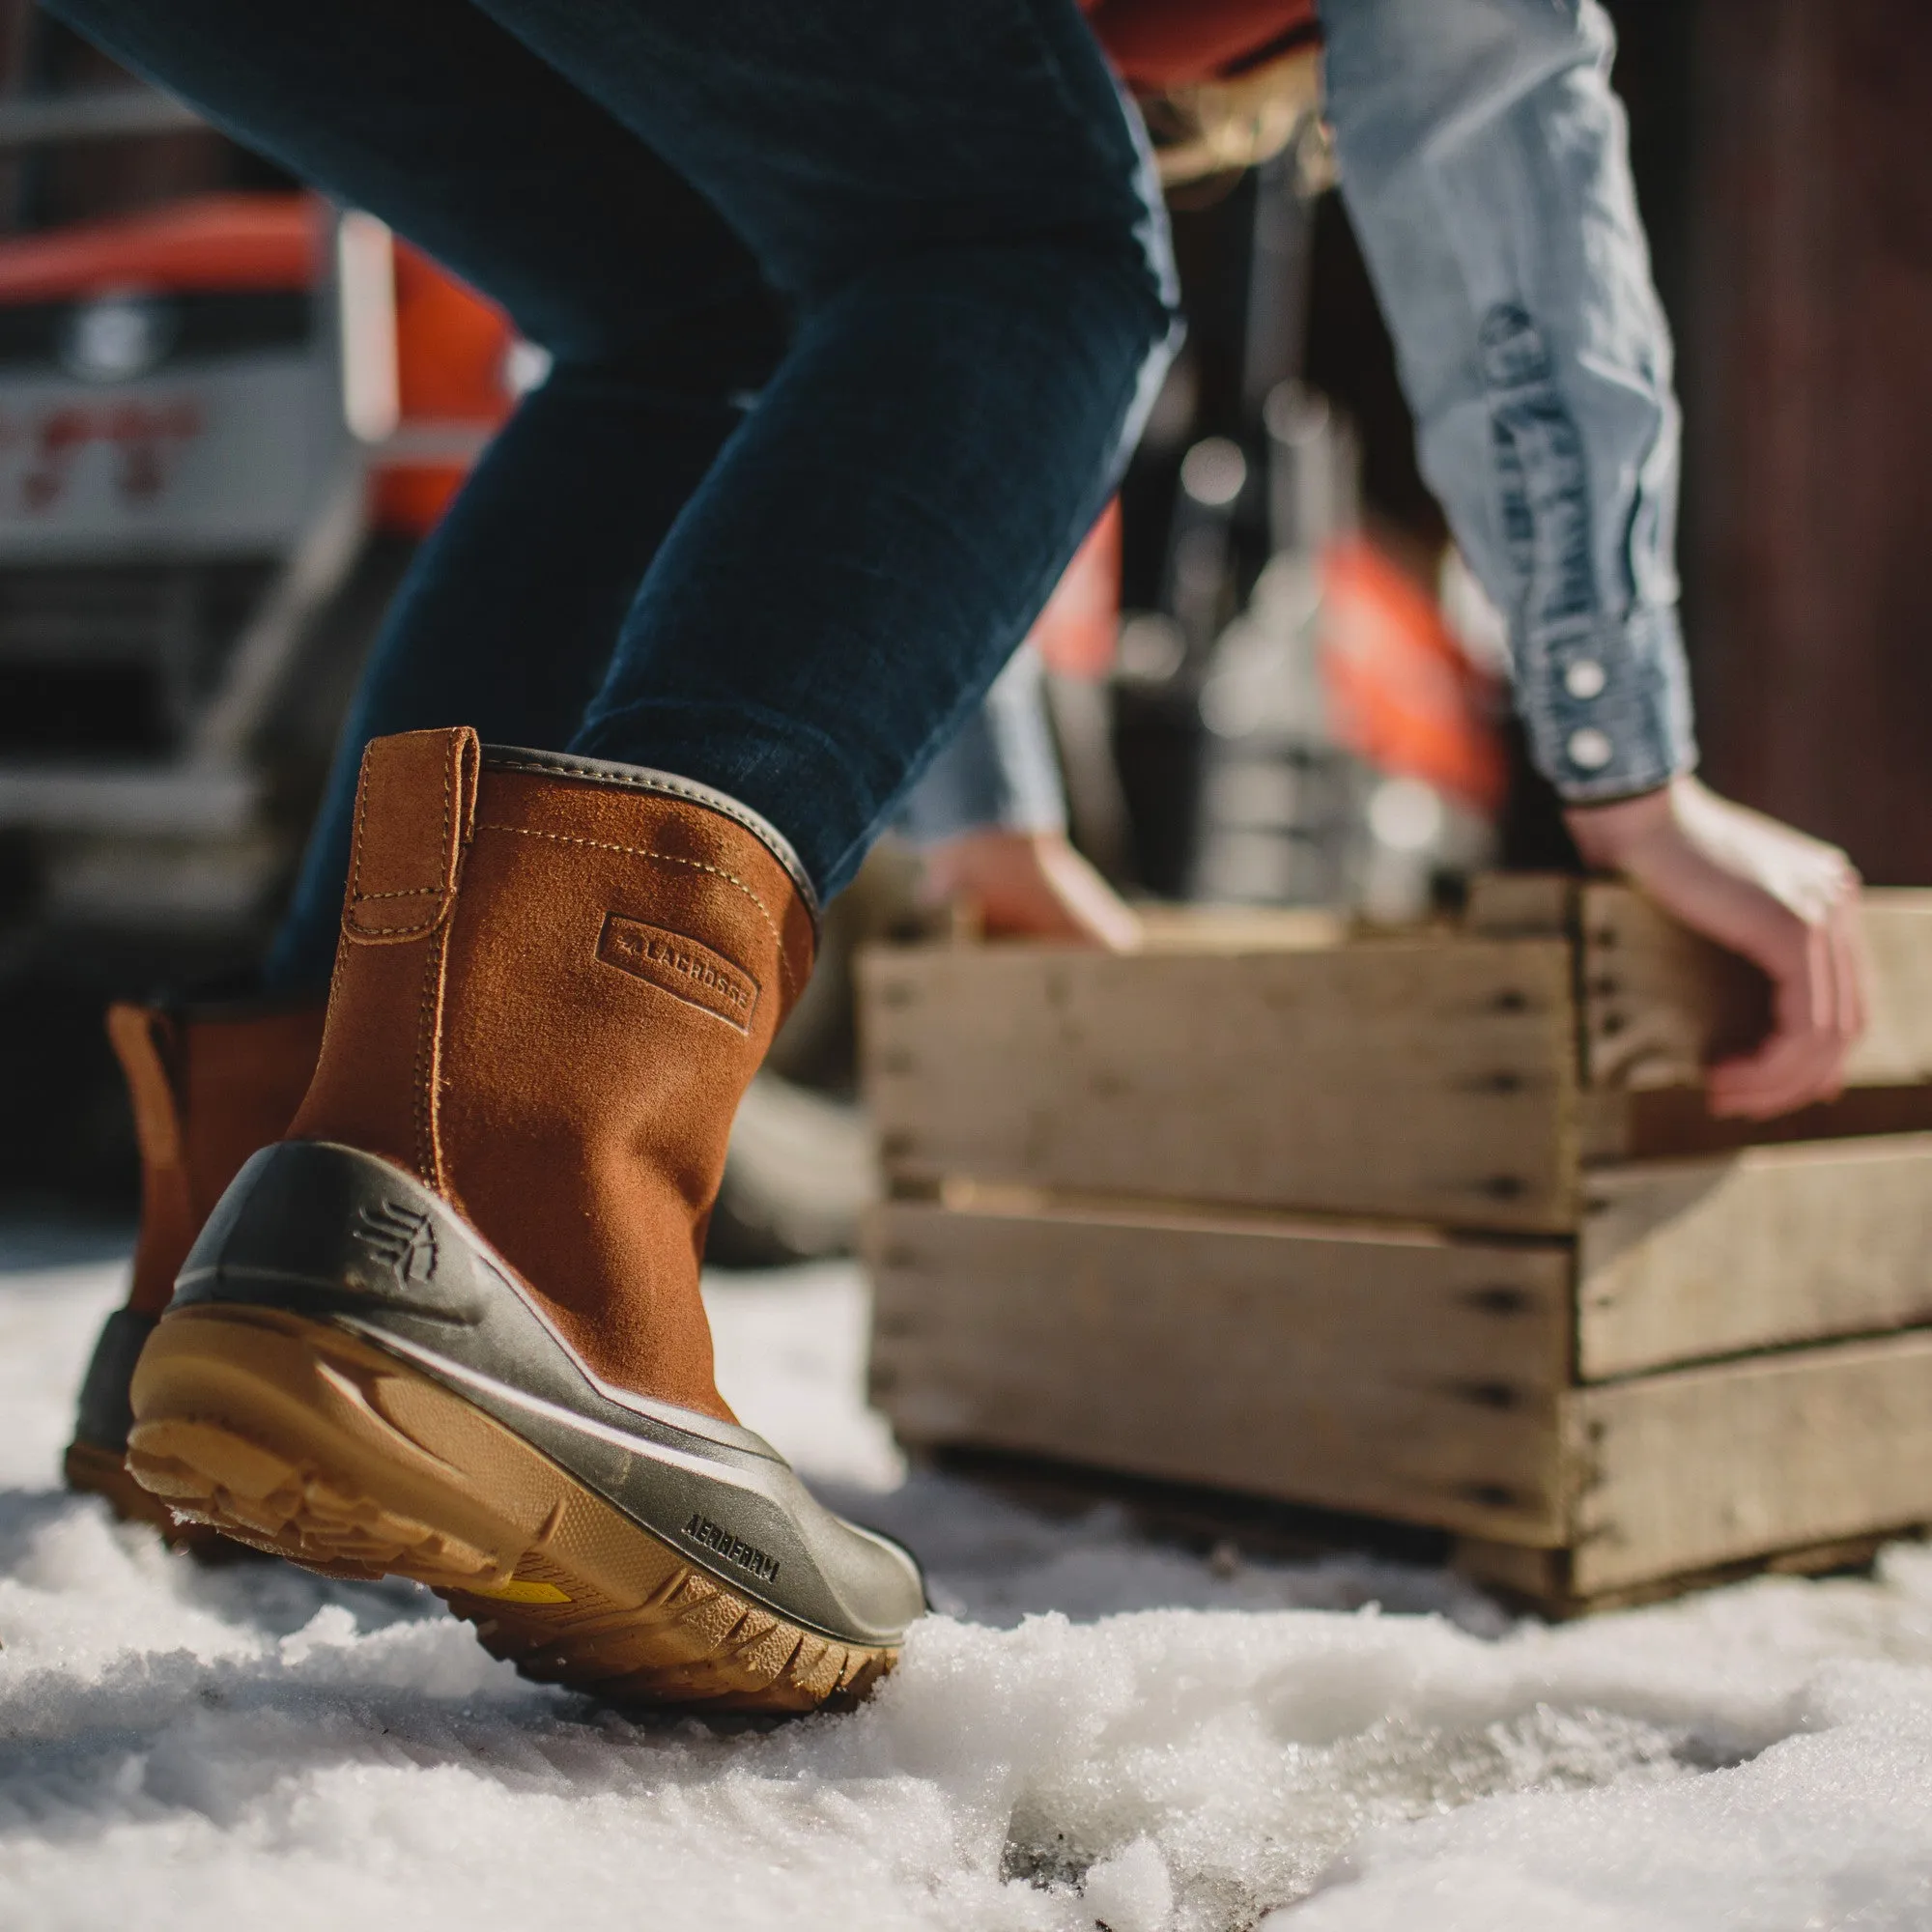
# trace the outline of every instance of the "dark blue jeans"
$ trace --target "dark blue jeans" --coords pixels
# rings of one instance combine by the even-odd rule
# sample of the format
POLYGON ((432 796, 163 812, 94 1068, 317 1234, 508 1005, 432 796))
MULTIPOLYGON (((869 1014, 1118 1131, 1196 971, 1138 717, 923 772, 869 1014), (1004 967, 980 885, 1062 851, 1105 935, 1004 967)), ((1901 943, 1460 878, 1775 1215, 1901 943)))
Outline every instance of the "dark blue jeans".
POLYGON ((263 7, 258 0, 53 0, 52 10, 125 62, 341 200, 371 210, 503 305, 555 366, 499 437, 419 558, 373 656, 270 976, 285 987, 323 979, 332 956, 356 759, 367 737, 396 729, 470 723, 489 740, 558 748, 675 772, 732 793, 786 833, 823 894, 846 880, 896 803, 1009 656, 1107 496, 1175 333, 1174 290, 1159 202, 1132 123, 1072 0, 332 0, 328 7, 263 7))

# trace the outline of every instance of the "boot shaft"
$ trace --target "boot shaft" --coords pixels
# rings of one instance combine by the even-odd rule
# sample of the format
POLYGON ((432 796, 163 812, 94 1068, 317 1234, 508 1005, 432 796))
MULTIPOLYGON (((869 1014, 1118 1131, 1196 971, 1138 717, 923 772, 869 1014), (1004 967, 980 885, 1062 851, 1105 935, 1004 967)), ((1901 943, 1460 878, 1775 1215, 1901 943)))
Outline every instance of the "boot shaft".
POLYGON ((783 840, 732 802, 671 778, 536 753, 481 751, 472 732, 452 729, 376 740, 365 756, 343 931, 321 1065, 290 1134, 359 1147, 412 1172, 458 1209, 511 1264, 592 1368, 618 1385, 720 1414, 696 1279, 703 1225, 717 1191, 736 1104, 810 970, 813 915, 783 840))

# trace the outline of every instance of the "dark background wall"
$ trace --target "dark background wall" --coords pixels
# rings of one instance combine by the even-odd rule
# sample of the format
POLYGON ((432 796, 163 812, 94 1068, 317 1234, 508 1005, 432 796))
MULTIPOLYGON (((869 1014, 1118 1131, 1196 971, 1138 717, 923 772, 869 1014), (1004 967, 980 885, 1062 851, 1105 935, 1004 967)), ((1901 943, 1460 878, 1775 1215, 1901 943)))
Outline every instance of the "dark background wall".
POLYGON ((1842 841, 1873 882, 1932 883, 1932 8, 1915 0, 1703 0, 1691 57, 1695 104, 1683 349, 1691 417, 1696 668, 1710 775, 1717 783, 1842 841))

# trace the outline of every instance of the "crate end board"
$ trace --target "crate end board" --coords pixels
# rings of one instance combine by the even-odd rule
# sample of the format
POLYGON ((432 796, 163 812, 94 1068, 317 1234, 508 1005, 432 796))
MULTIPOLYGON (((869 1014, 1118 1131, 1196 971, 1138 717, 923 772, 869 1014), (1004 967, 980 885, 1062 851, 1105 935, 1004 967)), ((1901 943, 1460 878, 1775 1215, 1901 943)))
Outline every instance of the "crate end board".
MULTIPOLYGON (((1770 1019, 1768 983, 1758 970, 1675 923, 1637 893, 1621 885, 1589 882, 1581 886, 1577 913, 1584 1079, 1595 1088, 1665 1088, 1696 1084, 1706 1064, 1747 1048, 1764 1037, 1770 1019)), ((1871 1022, 1846 1066, 1850 1087, 1915 1086, 1932 1082, 1932 890, 1870 890, 1861 896, 1861 926, 1870 974, 1871 1022)))
POLYGON ((1932 1520, 1932 1332, 1920 1330, 1888 1338, 1786 1350, 1576 1390, 1566 1399, 1564 1424, 1572 1491, 1569 1547, 1572 1588, 1584 1597, 1786 1549, 1838 1541, 1932 1520))
POLYGON ((1752 1149, 1721 1158, 1646 1162, 1587 1174, 1577 1251, 1577 1369, 1585 1383, 1775 1348, 1885 1333, 1932 1324, 1932 1133, 1752 1149))
POLYGON ((1505 1603, 1551 1621, 1563 1621, 1667 1601, 1691 1592, 1721 1587, 1761 1576, 1816 1577, 1867 1571, 1887 1545, 1924 1537, 1927 1524, 1914 1521, 1866 1534, 1790 1548, 1583 1595, 1573 1584, 1570 1552, 1459 1538, 1454 1545, 1451 1567, 1476 1585, 1505 1603))
MULTIPOLYGON (((1585 1081, 1601 1090, 1694 1087, 1709 1060, 1760 1038, 1768 1019, 1768 986, 1757 970, 1683 928, 1627 885, 1554 874, 1484 874, 1472 881, 1464 929, 1479 935, 1566 937, 1577 943, 1585 1081)), ((1871 1023, 1848 1068, 1849 1086, 1876 1088, 1932 1085, 1932 890, 1869 888, 1861 896, 1861 923, 1873 992, 1871 1023)))

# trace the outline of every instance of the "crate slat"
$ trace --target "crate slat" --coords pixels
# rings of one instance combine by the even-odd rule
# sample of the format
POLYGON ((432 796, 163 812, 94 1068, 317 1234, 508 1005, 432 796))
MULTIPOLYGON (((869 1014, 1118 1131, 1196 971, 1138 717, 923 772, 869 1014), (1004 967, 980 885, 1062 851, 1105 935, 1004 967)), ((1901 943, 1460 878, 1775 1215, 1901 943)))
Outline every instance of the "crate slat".
POLYGON ((1577 1486, 1570 1584, 1582 1597, 1787 1548, 1932 1520, 1932 1335, 1924 1332, 1755 1357, 1575 1391, 1565 1399, 1566 1434, 1577 1463, 1577 1486))
POLYGON ((900 1202, 879 1209, 869 1244, 875 1281, 873 1396, 907 1442, 1001 1448, 1520 1541, 1560 1541, 1564 1532, 1555 1407, 1570 1373, 1569 1255, 1558 1247, 1451 1242, 1419 1235, 1261 1227, 1160 1217, 978 1213, 900 1202))
POLYGON ((1587 1188, 1578 1250, 1577 1360, 1581 1379, 1594 1381, 1670 1365, 1824 1339, 1861 1335, 1932 1322, 1932 1133, 1746 1151, 1723 1158, 1649 1163, 1593 1173, 1587 1188))
POLYGON ((861 960, 866 1084, 889 1171, 901 1181, 932 1183, 952 1176, 1102 1194, 1425 1219, 1463 1228, 1552 1233, 1573 1226, 1577 1183, 1575 1038, 1569 950, 1561 941, 1405 943, 1203 956, 1165 954, 1122 957, 1038 947, 881 950, 861 960))

